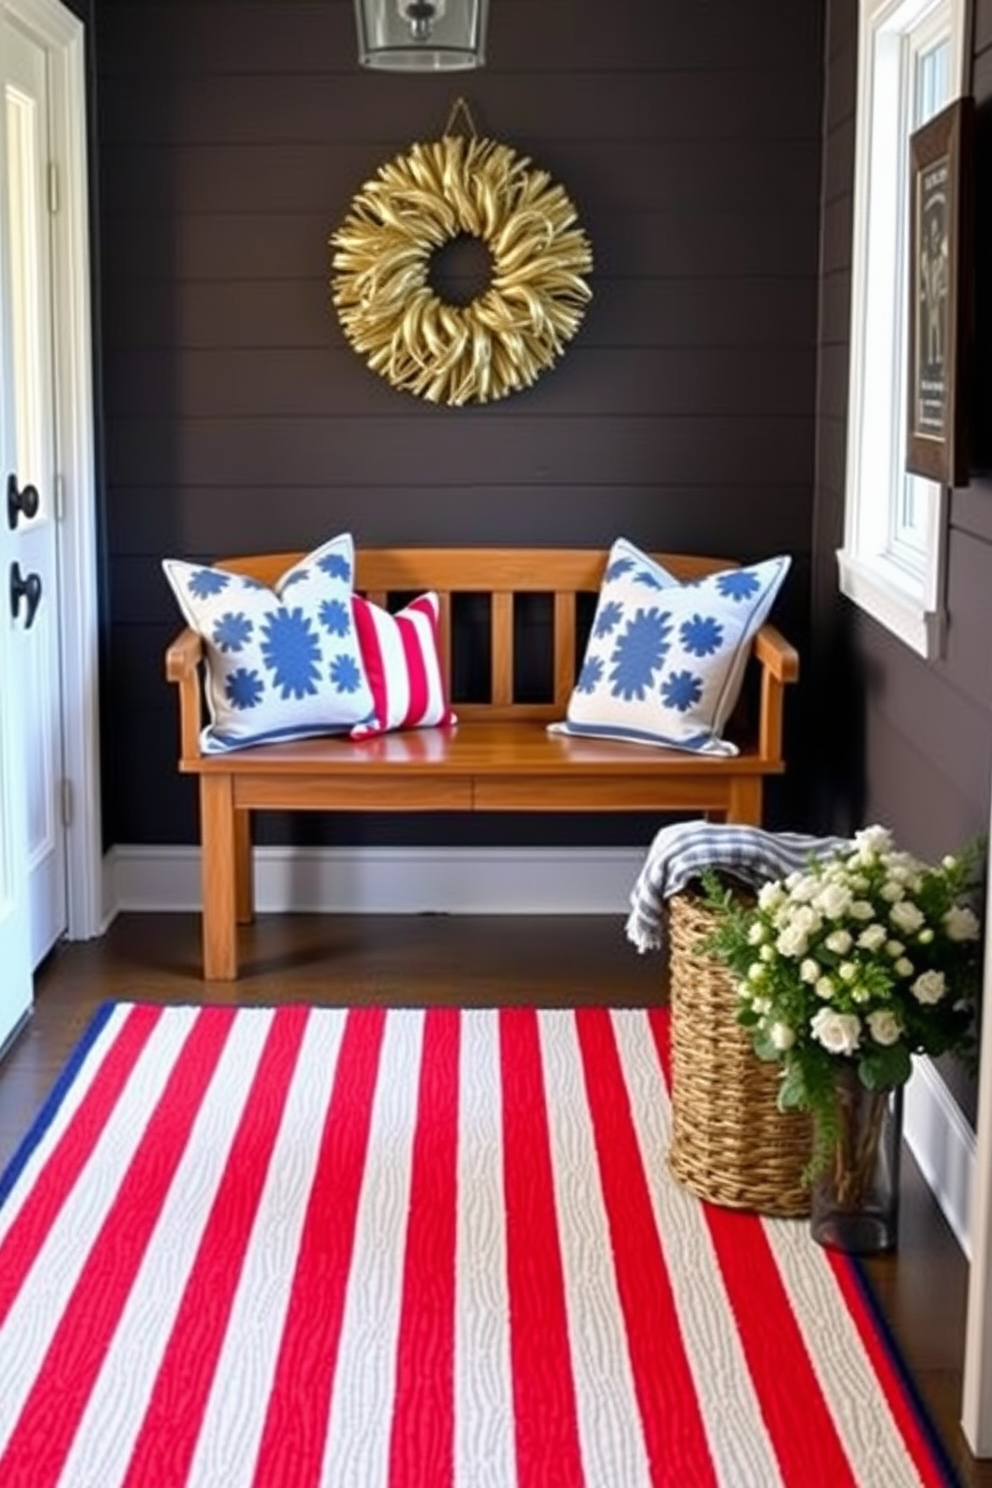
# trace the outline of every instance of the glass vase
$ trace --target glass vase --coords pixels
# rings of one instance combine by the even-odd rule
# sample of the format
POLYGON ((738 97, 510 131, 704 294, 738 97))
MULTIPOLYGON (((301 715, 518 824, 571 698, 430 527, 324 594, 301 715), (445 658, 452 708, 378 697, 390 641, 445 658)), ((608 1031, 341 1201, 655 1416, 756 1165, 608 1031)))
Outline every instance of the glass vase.
POLYGON ((902 1085, 870 1091, 863 1085, 853 1064, 839 1066, 835 1080, 836 1125, 825 1168, 814 1178, 811 1199, 811 1232, 819 1244, 853 1254, 869 1254, 893 1250, 897 1244, 900 1156, 902 1128, 902 1085))

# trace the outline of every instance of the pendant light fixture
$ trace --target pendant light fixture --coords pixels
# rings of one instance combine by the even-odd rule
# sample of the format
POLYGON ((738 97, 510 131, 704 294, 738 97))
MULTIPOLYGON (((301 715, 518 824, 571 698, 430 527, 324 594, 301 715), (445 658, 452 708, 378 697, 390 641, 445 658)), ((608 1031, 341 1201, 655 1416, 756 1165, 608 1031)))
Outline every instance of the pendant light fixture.
POLYGON ((472 69, 484 65, 488 0, 355 0, 359 61, 364 67, 383 70, 431 72, 472 69))

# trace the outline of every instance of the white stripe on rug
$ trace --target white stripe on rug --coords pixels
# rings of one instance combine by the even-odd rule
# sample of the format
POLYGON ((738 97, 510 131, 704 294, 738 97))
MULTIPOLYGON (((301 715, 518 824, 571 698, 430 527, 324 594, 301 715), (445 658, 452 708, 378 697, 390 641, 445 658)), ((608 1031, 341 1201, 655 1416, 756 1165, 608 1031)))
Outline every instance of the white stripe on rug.
POLYGON ((455 1483, 481 1488, 516 1488, 517 1481, 510 1351, 510 1319, 504 1220, 502 1090, 497 1010, 472 1010, 462 1013, 460 1088, 455 1345, 458 1364, 455 1373, 455 1483))

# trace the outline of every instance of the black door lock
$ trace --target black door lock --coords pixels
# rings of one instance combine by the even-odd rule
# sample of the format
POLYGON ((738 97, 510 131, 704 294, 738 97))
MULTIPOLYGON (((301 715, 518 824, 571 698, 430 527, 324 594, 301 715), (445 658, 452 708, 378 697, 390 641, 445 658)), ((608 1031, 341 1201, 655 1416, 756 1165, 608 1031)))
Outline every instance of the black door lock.
POLYGON ((19 563, 13 562, 10 569, 10 603, 12 617, 17 620, 22 599, 26 600, 25 629, 29 629, 33 623, 42 595, 42 577, 36 572, 29 573, 26 577, 22 575, 19 563))
POLYGON ((10 473, 7 484, 7 508, 8 524, 11 529, 16 529, 21 515, 30 520, 37 514, 39 507, 39 494, 36 487, 29 483, 19 490, 16 476, 10 473))

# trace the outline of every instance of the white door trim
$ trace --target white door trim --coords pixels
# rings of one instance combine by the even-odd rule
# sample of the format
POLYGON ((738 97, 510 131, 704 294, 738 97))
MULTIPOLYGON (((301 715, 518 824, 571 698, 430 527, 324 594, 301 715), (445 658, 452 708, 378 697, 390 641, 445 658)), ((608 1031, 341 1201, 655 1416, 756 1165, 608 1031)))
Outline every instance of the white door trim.
POLYGON ((69 939, 86 939, 99 934, 103 926, 101 883, 102 848, 99 739, 99 650, 94 431, 85 46, 85 25, 56 0, 0 0, 8 17, 20 24, 49 53, 50 143, 56 168, 57 209, 52 219, 53 302, 56 327, 56 464, 62 488, 59 494, 60 646, 62 661, 63 741, 70 810, 67 832, 67 914, 69 939))

